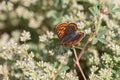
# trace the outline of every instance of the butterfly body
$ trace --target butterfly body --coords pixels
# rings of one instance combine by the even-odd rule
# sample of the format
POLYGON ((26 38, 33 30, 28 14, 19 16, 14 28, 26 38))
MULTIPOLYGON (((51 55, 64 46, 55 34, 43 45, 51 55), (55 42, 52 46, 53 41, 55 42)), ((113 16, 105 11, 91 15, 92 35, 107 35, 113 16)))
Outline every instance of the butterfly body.
POLYGON ((76 24, 75 23, 71 23, 67 24, 68 23, 61 23, 63 24, 59 24, 56 28, 58 36, 60 40, 61 44, 63 44, 71 46, 78 43, 83 37, 84 35, 85 34, 81 32, 77 32, 78 28, 76 24))

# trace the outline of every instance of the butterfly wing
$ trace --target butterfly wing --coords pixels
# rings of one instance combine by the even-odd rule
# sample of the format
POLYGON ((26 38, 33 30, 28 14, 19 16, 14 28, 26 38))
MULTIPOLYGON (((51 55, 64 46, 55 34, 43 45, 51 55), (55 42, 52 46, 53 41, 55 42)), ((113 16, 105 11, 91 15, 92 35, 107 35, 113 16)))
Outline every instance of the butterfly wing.
POLYGON ((65 44, 71 46, 78 43, 80 41, 81 41, 84 36, 84 33, 80 32, 72 34, 69 36, 64 37, 63 44, 65 44))
POLYGON ((64 23, 57 25, 57 27, 56 28, 58 36, 61 40, 64 36, 65 36, 70 34, 78 29, 76 24, 75 23, 71 23, 67 24, 68 23, 64 23))
POLYGON ((79 29, 78 28, 76 24, 74 23, 69 23, 68 26, 73 27, 74 27, 75 31, 79 29))
POLYGON ((65 33, 66 27, 68 24, 67 23, 64 23, 57 25, 56 29, 57 33, 57 34, 60 40, 65 36, 65 33))

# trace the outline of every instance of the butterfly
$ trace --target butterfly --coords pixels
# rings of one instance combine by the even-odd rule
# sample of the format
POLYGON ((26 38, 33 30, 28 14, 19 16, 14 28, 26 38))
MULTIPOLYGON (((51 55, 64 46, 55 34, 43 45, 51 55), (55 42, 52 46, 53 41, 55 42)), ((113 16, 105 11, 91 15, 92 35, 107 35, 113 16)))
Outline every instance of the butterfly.
POLYGON ((56 29, 58 37, 59 37, 60 43, 66 45, 71 46, 75 44, 76 44, 81 41, 84 36, 84 33, 83 32, 79 32, 77 31, 78 29, 77 25, 74 23, 62 23, 58 25, 57 25, 56 29))

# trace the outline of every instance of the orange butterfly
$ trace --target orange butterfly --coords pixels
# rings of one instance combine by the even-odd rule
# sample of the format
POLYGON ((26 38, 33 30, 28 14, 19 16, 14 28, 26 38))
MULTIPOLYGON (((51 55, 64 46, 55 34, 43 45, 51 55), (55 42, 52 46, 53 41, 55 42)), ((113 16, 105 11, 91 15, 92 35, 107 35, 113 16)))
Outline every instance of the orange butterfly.
POLYGON ((78 43, 80 41, 81 41, 84 36, 84 33, 82 32, 77 32, 78 28, 76 24, 74 23, 68 23, 70 24, 64 23, 60 23, 62 24, 57 25, 56 30, 57 30, 57 34, 60 40, 61 44, 63 44, 71 46, 78 43))

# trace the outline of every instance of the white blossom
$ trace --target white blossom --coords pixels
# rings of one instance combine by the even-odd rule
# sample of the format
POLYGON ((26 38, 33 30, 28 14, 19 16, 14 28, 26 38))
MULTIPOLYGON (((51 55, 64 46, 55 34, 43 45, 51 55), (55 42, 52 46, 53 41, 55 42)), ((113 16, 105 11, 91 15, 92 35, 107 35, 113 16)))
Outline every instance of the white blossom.
POLYGON ((31 39, 31 37, 30 32, 24 30, 21 34, 20 38, 21 39, 19 40, 24 42, 31 39))

